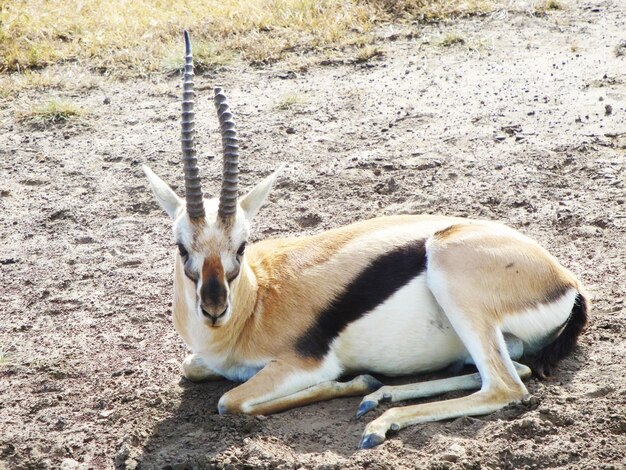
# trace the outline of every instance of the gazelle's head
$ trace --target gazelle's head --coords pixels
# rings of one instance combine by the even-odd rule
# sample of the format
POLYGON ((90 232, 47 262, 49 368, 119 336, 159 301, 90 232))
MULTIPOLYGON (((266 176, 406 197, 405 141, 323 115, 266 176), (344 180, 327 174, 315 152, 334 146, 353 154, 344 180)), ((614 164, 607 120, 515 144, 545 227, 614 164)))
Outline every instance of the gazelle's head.
POLYGON ((215 87, 215 103, 219 118, 224 154, 223 179, 219 198, 207 199, 203 198, 195 150, 193 66, 189 37, 185 30, 186 54, 183 89, 182 118, 182 152, 185 183, 185 199, 181 198, 158 176, 144 165, 144 170, 156 199, 172 219, 175 239, 186 276, 195 288, 196 298, 196 314, 211 326, 218 326, 227 322, 231 314, 231 285, 239 276, 245 256, 245 249, 249 234, 250 222, 265 200, 276 178, 278 171, 266 178, 244 197, 238 200, 238 140, 232 115, 225 96, 219 87, 215 87))

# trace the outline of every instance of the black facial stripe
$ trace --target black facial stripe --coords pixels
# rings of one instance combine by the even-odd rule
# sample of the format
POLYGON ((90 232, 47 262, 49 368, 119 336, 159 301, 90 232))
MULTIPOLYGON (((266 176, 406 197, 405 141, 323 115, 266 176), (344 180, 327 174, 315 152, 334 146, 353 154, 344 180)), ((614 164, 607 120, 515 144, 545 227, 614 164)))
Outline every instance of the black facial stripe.
POLYGON ((331 343, 348 324, 357 320, 385 301, 406 284, 425 270, 426 266, 425 239, 408 243, 382 255, 372 261, 319 315, 316 321, 298 340, 296 344, 296 349, 301 356, 322 359, 328 351, 331 343))

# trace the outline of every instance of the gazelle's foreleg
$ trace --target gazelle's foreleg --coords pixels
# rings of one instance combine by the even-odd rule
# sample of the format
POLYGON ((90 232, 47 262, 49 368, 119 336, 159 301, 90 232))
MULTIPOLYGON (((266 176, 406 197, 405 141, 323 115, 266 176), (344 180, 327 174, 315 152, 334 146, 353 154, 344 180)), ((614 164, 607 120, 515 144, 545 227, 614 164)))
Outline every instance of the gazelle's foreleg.
POLYGON ((218 411, 222 414, 226 413, 261 414, 270 414, 316 402, 333 398, 368 394, 383 385, 371 376, 360 376, 348 382, 342 383, 335 380, 342 372, 324 364, 314 366, 303 364, 294 364, 287 361, 276 360, 271 362, 248 381, 231 390, 223 395, 218 404, 218 411))
POLYGON ((336 398, 345 397, 362 396, 373 391, 382 386, 382 383, 370 375, 360 375, 347 382, 329 381, 318 384, 301 391, 279 398, 254 405, 249 413, 267 415, 293 408, 331 399, 336 398))
MULTIPOLYGON (((423 398, 443 394, 448 392, 466 390, 476 390, 481 388, 481 380, 479 372, 472 374, 417 383, 397 386, 384 386, 372 393, 364 397, 358 408, 356 416, 358 418, 375 408, 382 402, 389 402, 393 403, 412 399, 423 398)), ((514 365, 521 379, 529 378, 532 374, 531 369, 525 365, 514 362, 514 365)))
POLYGON ((212 369, 204 358, 199 354, 189 354, 184 360, 182 364, 183 372, 184 376, 189 380, 194 382, 208 380, 221 380, 223 377, 212 369))

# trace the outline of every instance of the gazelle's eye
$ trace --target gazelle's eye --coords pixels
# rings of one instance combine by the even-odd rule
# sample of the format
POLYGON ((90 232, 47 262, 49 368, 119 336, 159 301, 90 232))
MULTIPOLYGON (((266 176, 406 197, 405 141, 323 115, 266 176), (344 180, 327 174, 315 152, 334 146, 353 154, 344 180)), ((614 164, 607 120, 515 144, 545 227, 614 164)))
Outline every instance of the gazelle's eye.
POLYGON ((186 259, 189 255, 188 252, 184 246, 180 243, 178 243, 177 246, 181 257, 186 259))
POLYGON ((238 250, 237 251, 237 256, 243 256, 243 255, 245 251, 246 246, 246 242, 243 242, 240 246, 238 250))

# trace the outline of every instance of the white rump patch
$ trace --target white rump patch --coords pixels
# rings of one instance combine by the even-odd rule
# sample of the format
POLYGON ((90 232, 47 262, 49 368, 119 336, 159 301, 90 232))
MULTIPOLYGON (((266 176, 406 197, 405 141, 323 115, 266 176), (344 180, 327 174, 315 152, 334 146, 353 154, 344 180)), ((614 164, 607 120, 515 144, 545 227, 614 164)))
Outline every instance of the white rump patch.
POLYGON ((544 304, 540 304, 532 308, 519 313, 508 314, 502 321, 501 328, 503 332, 512 334, 524 341, 525 345, 524 352, 534 352, 544 346, 546 341, 559 333, 561 328, 564 327, 571 313, 578 291, 573 288, 568 290, 565 294, 555 301, 544 304))

